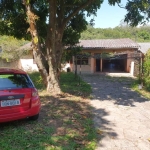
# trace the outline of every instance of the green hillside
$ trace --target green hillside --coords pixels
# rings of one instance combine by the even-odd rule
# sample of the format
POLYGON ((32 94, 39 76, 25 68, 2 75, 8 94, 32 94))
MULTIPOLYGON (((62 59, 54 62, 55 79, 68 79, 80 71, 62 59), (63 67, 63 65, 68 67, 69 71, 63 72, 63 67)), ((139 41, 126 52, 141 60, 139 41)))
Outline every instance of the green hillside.
POLYGON ((83 40, 92 39, 110 39, 125 38, 129 38, 137 42, 150 42, 150 26, 145 26, 137 28, 138 27, 131 28, 133 27, 124 26, 120 26, 113 28, 104 28, 106 29, 100 28, 95 28, 91 26, 89 26, 88 25, 87 30, 86 30, 81 34, 81 38, 80 38, 81 40, 85 39, 83 40))

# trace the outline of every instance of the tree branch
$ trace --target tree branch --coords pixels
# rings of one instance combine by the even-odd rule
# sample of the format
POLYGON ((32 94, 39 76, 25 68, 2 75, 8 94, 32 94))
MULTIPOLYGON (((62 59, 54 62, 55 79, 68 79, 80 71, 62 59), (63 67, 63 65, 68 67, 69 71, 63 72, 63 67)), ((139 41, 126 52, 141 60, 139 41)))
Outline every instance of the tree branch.
POLYGON ((126 8, 122 6, 118 3, 116 4, 121 8, 126 9, 126 8))
POLYGON ((58 12, 58 18, 57 19, 58 25, 59 25, 63 26, 62 25, 64 14, 64 8, 65 10, 64 6, 65 8, 64 1, 65 0, 61 0, 60 3, 60 7, 61 5, 60 10, 56 11, 58 12))
POLYGON ((90 4, 94 2, 96 0, 88 0, 88 1, 75 9, 68 17, 64 19, 63 24, 64 27, 70 19, 78 13, 81 9, 85 8, 90 4))

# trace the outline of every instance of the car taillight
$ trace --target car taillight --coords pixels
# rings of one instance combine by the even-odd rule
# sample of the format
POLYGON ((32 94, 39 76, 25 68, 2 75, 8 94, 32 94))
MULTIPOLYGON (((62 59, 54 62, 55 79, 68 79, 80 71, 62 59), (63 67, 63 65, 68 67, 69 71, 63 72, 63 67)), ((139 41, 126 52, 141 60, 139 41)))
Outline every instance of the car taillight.
POLYGON ((32 92, 32 97, 37 97, 38 95, 38 91, 35 89, 33 89, 32 92))

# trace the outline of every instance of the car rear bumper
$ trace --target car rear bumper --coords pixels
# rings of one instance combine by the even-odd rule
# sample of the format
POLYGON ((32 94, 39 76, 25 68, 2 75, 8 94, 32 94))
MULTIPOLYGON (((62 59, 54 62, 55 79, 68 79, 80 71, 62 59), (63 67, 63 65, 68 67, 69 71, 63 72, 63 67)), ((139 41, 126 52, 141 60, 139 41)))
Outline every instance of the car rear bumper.
POLYGON ((0 123, 2 122, 6 122, 22 119, 27 118, 38 114, 40 110, 40 107, 42 106, 38 105, 36 106, 35 106, 25 111, 23 111, 11 114, 1 115, 0 116, 0 123))

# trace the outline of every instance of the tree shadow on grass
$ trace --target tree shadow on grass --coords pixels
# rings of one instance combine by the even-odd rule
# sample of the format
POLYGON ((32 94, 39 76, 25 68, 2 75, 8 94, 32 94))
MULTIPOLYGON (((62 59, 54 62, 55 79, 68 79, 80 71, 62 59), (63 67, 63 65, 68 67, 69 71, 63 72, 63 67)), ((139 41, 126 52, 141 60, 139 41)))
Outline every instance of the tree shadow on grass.
MULTIPOLYGON (((15 121, 8 123, 4 123, 0 124, 0 149, 9 149, 13 150, 18 149, 26 149, 31 150, 35 149, 38 150, 52 149, 58 150, 56 149, 70 150, 85 149, 94 150, 97 139, 97 132, 94 127, 92 119, 91 109, 95 109, 90 106, 89 101, 80 97, 74 97, 70 95, 61 95, 57 96, 41 95, 41 100, 42 106, 39 119, 38 121, 32 121, 26 120, 15 121)), ((109 134, 113 133, 111 129, 106 126, 112 123, 108 121, 103 117, 109 115, 104 109, 101 109, 99 113, 98 119, 103 121, 102 126, 103 128, 107 128, 109 134)), ((100 138, 104 138, 106 135, 98 133, 100 138)), ((114 133, 116 137, 117 135, 114 133)))
POLYGON ((76 76, 71 72, 67 73, 62 73, 60 77, 60 87, 62 91, 62 92, 70 94, 75 96, 88 97, 89 97, 92 91, 91 86, 82 80, 81 77, 77 76, 76 76))

